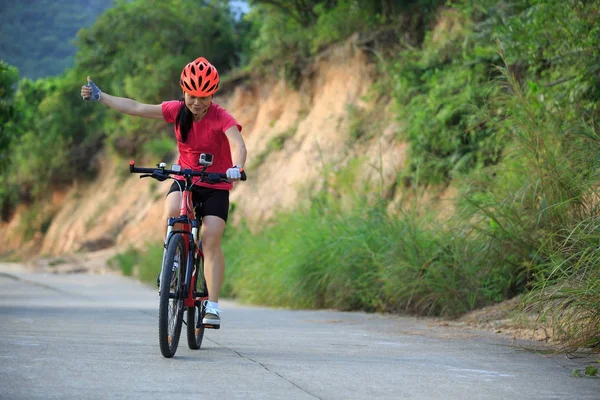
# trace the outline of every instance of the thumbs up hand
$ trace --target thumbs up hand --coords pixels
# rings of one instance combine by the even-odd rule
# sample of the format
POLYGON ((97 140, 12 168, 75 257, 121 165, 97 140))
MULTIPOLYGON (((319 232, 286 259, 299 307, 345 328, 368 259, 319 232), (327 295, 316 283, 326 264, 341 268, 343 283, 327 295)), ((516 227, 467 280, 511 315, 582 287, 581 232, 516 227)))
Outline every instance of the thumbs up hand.
POLYGON ((89 101, 95 102, 100 101, 101 91, 93 82, 89 76, 87 78, 88 84, 81 87, 81 95, 84 101, 89 101))

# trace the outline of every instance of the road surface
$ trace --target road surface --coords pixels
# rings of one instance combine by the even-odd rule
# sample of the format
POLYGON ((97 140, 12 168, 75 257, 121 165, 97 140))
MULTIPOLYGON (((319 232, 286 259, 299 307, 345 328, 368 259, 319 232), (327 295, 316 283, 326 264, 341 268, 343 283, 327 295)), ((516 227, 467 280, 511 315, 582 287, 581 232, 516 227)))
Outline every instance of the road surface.
POLYGON ((15 264, 0 264, 0 399, 165 399, 169 398, 262 399, 525 399, 600 399, 600 378, 574 378, 572 370, 583 367, 592 360, 571 360, 563 355, 547 356, 523 349, 528 343, 511 341, 498 335, 442 327, 427 319, 329 311, 297 311, 242 306, 233 302, 222 302, 222 329, 206 331, 202 349, 195 351, 188 349, 184 330, 176 356, 167 360, 160 355, 157 334, 157 290, 119 275, 33 273, 15 264))

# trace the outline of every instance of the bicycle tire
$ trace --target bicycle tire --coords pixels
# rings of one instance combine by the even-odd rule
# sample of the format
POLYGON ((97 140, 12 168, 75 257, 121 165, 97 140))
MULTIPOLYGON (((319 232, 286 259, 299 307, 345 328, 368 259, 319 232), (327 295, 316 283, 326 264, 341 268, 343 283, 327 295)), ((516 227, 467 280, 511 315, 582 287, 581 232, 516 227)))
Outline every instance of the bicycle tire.
POLYGON ((159 300, 159 344, 162 355, 166 358, 170 358, 175 355, 179 342, 183 320, 184 282, 187 255, 185 249, 185 243, 183 235, 177 233, 169 241, 165 257, 165 263, 162 269, 161 278, 161 284, 159 300), (169 286, 165 286, 168 281, 169 286), (172 316, 169 315, 172 310, 172 316), (171 332, 169 328, 173 328, 171 332))
POLYGON ((200 327, 197 327, 198 319, 203 319, 203 310, 204 308, 202 304, 198 304, 197 306, 192 307, 188 307, 187 312, 187 333, 188 347, 193 350, 198 350, 201 346, 205 330, 204 326, 200 327))
MULTIPOLYGON (((205 330, 204 326, 198 327, 198 320, 202 319, 204 315, 204 306, 200 301, 196 301, 196 305, 193 307, 188 307, 187 312, 187 319, 186 323, 187 327, 187 335, 188 347, 193 350, 198 350, 201 346, 205 330)), ((201 297, 205 291, 206 285, 203 272, 203 257, 199 254, 197 267, 198 269, 197 277, 203 280, 199 291, 196 284, 196 291, 201 297)))

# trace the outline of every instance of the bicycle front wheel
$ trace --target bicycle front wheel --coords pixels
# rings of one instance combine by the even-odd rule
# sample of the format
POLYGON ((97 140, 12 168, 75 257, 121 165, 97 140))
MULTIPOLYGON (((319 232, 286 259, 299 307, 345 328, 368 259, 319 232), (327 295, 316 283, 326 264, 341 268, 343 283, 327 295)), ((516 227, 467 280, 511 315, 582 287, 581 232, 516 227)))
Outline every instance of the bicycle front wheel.
POLYGON ((183 321, 184 299, 185 295, 184 290, 184 281, 187 256, 185 250, 185 244, 184 237, 180 234, 175 234, 169 241, 161 274, 159 304, 159 341, 161 353, 164 357, 169 358, 174 356, 178 345, 183 321))

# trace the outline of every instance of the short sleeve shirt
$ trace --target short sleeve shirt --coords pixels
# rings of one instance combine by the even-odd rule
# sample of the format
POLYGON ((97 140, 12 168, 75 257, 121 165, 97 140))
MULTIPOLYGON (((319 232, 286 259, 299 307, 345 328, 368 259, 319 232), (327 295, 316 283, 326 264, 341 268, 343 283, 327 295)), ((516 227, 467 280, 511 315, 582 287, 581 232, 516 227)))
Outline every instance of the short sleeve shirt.
MULTIPOLYGON (((207 172, 224 173, 233 166, 229 141, 224 133, 234 125, 241 131, 242 127, 228 112, 217 104, 213 102, 204 117, 199 121, 192 123, 186 142, 182 142, 182 137, 176 123, 174 127, 179 153, 178 163, 184 169, 188 168, 197 171, 202 168, 197 164, 201 153, 213 154, 213 164, 207 168, 207 172)), ((164 120, 168 123, 175 123, 178 114, 182 107, 185 107, 184 101, 174 100, 161 103, 164 120)), ((197 185, 216 189, 231 190, 233 184, 224 182, 216 184, 198 182, 197 185)))

